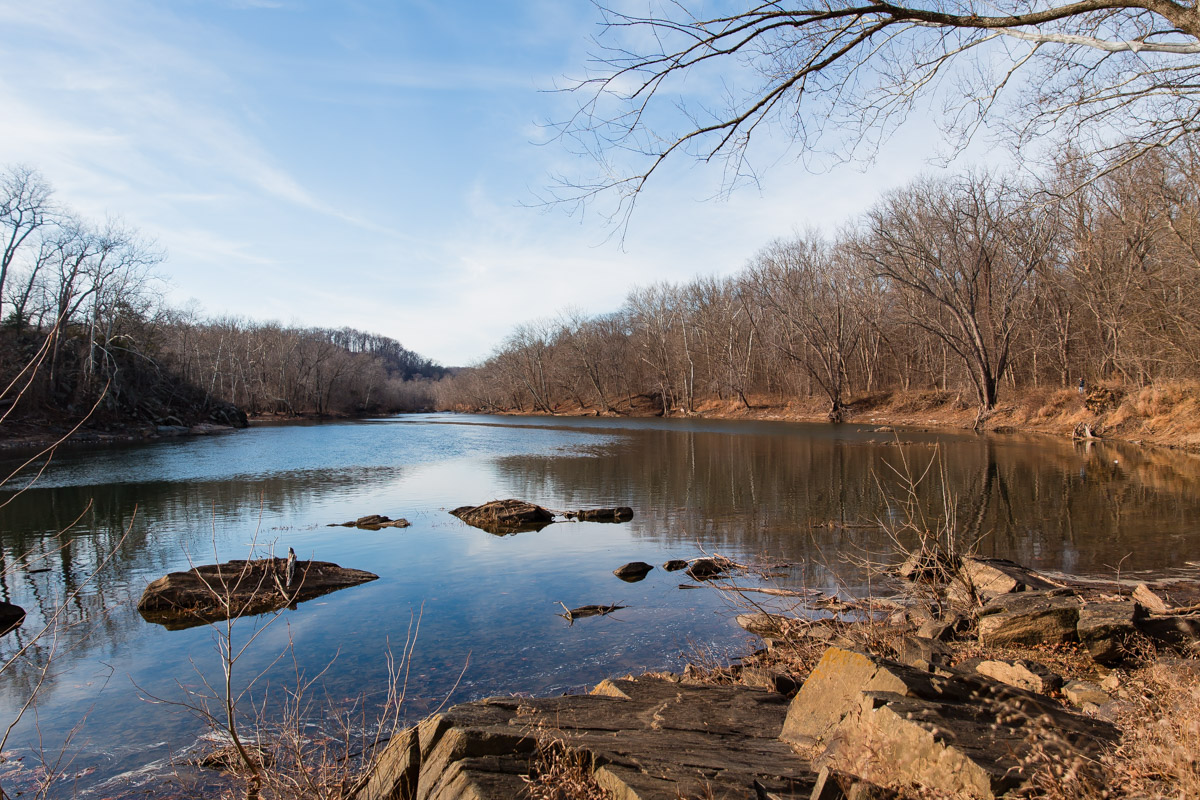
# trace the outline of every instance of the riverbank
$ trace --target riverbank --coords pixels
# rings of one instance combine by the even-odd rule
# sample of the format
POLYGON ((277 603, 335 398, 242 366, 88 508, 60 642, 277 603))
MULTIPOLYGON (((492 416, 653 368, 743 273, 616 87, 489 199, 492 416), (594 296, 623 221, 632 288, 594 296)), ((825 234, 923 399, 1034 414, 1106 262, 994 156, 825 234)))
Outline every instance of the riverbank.
POLYGON ((192 425, 110 424, 88 427, 69 428, 61 425, 17 423, 7 424, 0 437, 0 453, 20 454, 41 452, 48 449, 69 448, 80 446, 102 446, 187 437, 204 436, 231 433, 243 426, 237 426, 207 422, 201 422, 192 425))
POLYGON ((655 673, 604 680, 586 695, 539 699, 497 698, 454 706, 396 737, 382 752, 361 796, 370 800, 440 797, 665 800, 682 797, 949 798, 1047 797, 1053 800, 1198 796, 1200 775, 1194 756, 1200 741, 1200 671, 1193 657, 1200 632, 1195 603, 1198 583, 1076 582, 1065 576, 1039 574, 1008 561, 919 553, 900 570, 908 582, 903 599, 862 601, 824 616, 816 609, 785 615, 753 612, 754 602, 743 595, 747 612, 738 622, 763 638, 764 647, 734 666, 691 666, 682 674, 655 673))
MULTIPOLYGON (((1180 381, 1128 389, 1115 385, 1097 386, 1081 394, 1077 389, 1041 388, 1008 391, 984 424, 984 430, 999 433, 1027 432, 1059 436, 1107 439, 1200 452, 1200 383, 1180 381)), ((847 402, 846 423, 930 428, 973 429, 978 411, 971 397, 960 392, 932 391, 888 391, 855 396, 847 402)), ((677 410, 669 415, 719 419, 748 419, 822 423, 828 421, 828 404, 819 398, 791 399, 756 394, 743 400, 699 400, 692 411, 677 410)), ((574 406, 555 407, 554 416, 662 416, 661 405, 646 396, 615 403, 615 410, 606 412, 574 406)), ((543 412, 511 411, 502 413, 526 414, 543 412)))

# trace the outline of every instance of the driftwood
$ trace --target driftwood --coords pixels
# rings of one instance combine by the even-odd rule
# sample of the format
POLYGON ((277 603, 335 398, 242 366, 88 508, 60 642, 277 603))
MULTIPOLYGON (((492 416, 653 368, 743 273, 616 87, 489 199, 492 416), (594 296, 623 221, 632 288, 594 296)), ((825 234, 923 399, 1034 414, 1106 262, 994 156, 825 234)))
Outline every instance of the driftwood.
POLYGON ((573 625, 574 619, 595 616, 604 616, 627 607, 615 604, 607 605, 585 605, 573 609, 569 609, 563 603, 559 602, 559 605, 563 607, 564 611, 560 616, 567 619, 568 623, 573 625))
MULTIPOLYGON (((823 594, 816 590, 794 590, 758 587, 750 587, 730 585, 707 584, 708 588, 739 593, 750 592, 782 597, 796 597, 809 598, 823 594)), ((689 589, 706 588, 699 584, 680 584, 678 588, 689 589)))
POLYGON ((374 514, 358 518, 358 519, 341 523, 331 523, 326 527, 354 527, 366 530, 379 530, 386 527, 401 528, 409 527, 410 523, 404 519, 393 520, 385 515, 374 514))

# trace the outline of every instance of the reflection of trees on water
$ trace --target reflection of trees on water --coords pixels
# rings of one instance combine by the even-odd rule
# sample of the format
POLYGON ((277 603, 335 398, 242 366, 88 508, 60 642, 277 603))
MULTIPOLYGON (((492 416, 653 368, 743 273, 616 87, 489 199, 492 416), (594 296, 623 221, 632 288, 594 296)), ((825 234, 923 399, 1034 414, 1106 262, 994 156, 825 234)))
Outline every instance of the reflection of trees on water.
POLYGON ((622 444, 592 456, 543 459, 513 457, 497 462, 500 470, 524 498, 572 508, 599 505, 634 504, 634 532, 678 547, 696 544, 742 554, 760 553, 813 563, 803 579, 820 582, 829 566, 851 583, 864 577, 843 565, 843 555, 881 554, 890 549, 886 534, 871 523, 896 522, 905 493, 900 446, 913 473, 920 475, 937 452, 942 466, 935 464, 917 490, 919 502, 931 519, 945 515, 940 469, 945 468, 960 542, 973 543, 982 554, 1009 557, 1030 565, 1082 573, 1107 573, 1124 558, 1123 570, 1158 569, 1200 557, 1200 460, 1185 455, 1055 441, 989 437, 948 437, 935 449, 932 438, 901 446, 883 439, 849 442, 807 437, 735 435, 647 430, 626 437, 622 444))
MULTIPOLYGON (((26 645, 68 598, 59 618, 57 635, 33 642, 28 656, 0 675, 0 688, 27 694, 53 647, 57 674, 98 649, 109 650, 134 636, 145 623, 135 609, 145 584, 164 573, 186 567, 189 561, 206 564, 215 558, 246 557, 246 544, 255 539, 259 548, 267 551, 276 535, 270 530, 257 531, 260 517, 276 517, 297 513, 318 493, 361 485, 368 477, 359 470, 329 473, 295 472, 252 481, 234 480, 183 483, 171 481, 29 489, 0 510, 0 598, 25 607, 28 616, 21 627, 0 639, 0 660, 26 645), (95 568, 116 548, 116 555, 100 573, 95 568)), ((372 470, 370 479, 395 478, 397 469, 372 470)))

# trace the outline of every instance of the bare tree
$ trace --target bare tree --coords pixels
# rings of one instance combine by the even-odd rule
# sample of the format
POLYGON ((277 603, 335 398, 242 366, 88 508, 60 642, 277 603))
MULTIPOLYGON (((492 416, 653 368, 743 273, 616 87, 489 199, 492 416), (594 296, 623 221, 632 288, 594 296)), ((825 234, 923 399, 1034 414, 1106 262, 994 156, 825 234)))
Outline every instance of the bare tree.
POLYGON ((18 253, 32 234, 50 222, 53 215, 50 187, 38 172, 27 166, 12 166, 0 174, 0 243, 4 247, 0 253, 0 314, 4 311, 5 287, 18 253))
POLYGON ((761 312, 755 328, 768 330, 768 340, 793 363, 803 368, 828 398, 830 422, 840 422, 844 419, 848 363, 865 329, 855 302, 852 271, 835 256, 834 247, 812 233, 802 237, 775 242, 762 249, 745 274, 761 312))
POLYGON ((681 152, 706 161, 725 160, 727 189, 754 175, 747 158, 751 144, 767 127, 780 127, 805 155, 868 156, 915 109, 942 101, 941 119, 955 146, 963 146, 987 119, 1014 133, 1018 144, 1047 133, 1088 147, 1112 167, 1191 134, 1200 127, 1200 13, 1194 0, 1079 0, 1041 3, 1001 0, 983 9, 971 0, 919 1, 799 0, 795 5, 763 0, 728 14, 701 18, 682 2, 652 2, 642 17, 602 6, 605 22, 590 73, 572 86, 584 97, 579 110, 558 131, 601 162, 596 181, 571 180, 557 199, 580 202, 615 189, 625 215, 650 176, 668 159, 681 152), (1114 149, 1114 130, 1135 146, 1114 149), (704 99, 720 92, 720 105, 707 106, 704 99))
POLYGON ((854 253, 874 274, 893 283, 908 302, 907 309, 911 322, 944 342, 967 365, 979 405, 979 426, 995 407, 999 380, 1008 369, 1014 335, 1030 300, 1028 282, 1034 271, 1043 266, 1052 249, 1053 217, 1043 206, 1025 201, 1021 188, 986 176, 972 175, 952 180, 924 179, 905 189, 888 194, 866 217, 867 234, 850 245, 854 253))

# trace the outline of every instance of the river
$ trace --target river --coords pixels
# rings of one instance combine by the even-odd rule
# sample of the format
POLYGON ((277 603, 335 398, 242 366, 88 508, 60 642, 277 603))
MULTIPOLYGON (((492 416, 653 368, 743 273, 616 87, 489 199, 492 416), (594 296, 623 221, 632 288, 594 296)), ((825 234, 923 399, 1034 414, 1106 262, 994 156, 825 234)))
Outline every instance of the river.
POLYGON ((328 702, 378 704, 388 680, 387 652, 400 653, 415 618, 420 622, 407 685, 406 713, 415 719, 445 703, 519 692, 546 695, 583 689, 610 674, 682 667, 684 655, 701 651, 728 657, 753 644, 732 621, 738 609, 722 591, 679 589, 686 577, 657 568, 637 584, 621 582, 611 571, 634 559, 654 564, 716 552, 744 562, 760 557, 794 563, 771 579, 781 585, 863 595, 879 582, 863 562, 895 559, 888 532, 907 518, 905 476, 926 475, 914 492, 929 519, 952 517, 962 545, 1040 568, 1091 576, 1192 569, 1200 554, 1200 459, 1168 451, 1040 438, 773 422, 417 415, 367 421, 256 426, 233 434, 59 453, 27 492, 14 496, 17 479, 0 492, 0 596, 29 610, 24 626, 0 640, 0 659, 29 644, 29 652, 0 673, 0 721, 12 720, 40 679, 39 699, 8 738, 0 781, 11 794, 34 780, 36 742, 69 758, 58 795, 89 797, 160 796, 178 761, 192 751, 205 726, 183 706, 220 672, 211 628, 170 631, 141 619, 135 603, 151 579, 196 564, 285 551, 375 572, 380 580, 311 600, 278 616, 238 621, 237 643, 257 635, 235 670, 235 684, 262 673, 253 694, 270 715, 282 688, 294 685, 296 669, 320 678, 328 702), (636 513, 629 524, 562 522, 538 531, 499 537, 467 526, 446 511, 508 496, 560 509, 629 505, 636 513), (407 518, 412 527, 374 532, 327 526, 371 513, 407 518), (566 623, 560 605, 627 605, 618 613, 566 623), (57 636, 30 639, 55 608, 61 613, 57 636), (44 680, 37 668, 53 655, 44 680))

